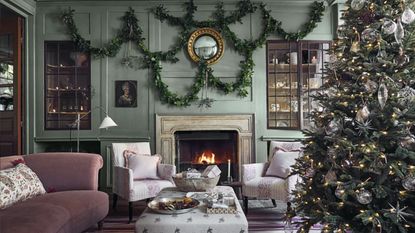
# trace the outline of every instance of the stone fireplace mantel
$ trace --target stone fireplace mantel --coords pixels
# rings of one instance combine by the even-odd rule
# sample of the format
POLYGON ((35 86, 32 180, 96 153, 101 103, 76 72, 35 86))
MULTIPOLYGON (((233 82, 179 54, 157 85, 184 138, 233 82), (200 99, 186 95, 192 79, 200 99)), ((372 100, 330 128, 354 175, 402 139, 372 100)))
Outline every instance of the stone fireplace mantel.
POLYGON ((201 131, 224 130, 230 130, 237 131, 238 135, 238 144, 239 168, 242 164, 251 163, 255 161, 253 150, 254 119, 254 115, 247 114, 245 115, 156 115, 156 152, 163 156, 163 163, 174 164, 176 153, 175 132, 180 131, 201 131))

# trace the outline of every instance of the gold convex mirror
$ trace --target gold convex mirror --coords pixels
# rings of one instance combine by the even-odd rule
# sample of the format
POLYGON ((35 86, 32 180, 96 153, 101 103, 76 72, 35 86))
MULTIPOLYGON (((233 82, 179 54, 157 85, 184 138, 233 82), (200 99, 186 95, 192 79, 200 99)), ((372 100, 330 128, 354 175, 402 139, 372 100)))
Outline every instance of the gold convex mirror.
POLYGON ((189 38, 188 43, 188 53, 190 57, 193 61, 197 63, 201 60, 205 60, 209 64, 213 64, 217 62, 223 56, 224 50, 224 43, 222 38, 219 32, 212 28, 199 28, 192 33, 189 38))

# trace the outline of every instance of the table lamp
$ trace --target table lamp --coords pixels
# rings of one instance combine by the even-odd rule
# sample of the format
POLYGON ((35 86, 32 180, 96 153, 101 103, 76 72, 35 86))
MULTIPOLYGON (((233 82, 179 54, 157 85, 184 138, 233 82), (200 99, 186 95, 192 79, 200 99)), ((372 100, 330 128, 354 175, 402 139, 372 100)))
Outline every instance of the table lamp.
MULTIPOLYGON (((101 123, 99 127, 99 129, 109 129, 107 128, 118 126, 112 119, 108 114, 101 106, 94 107, 99 109, 106 114, 106 116, 101 123)), ((73 124, 75 124, 77 128, 77 151, 79 154, 80 140, 80 120, 88 115, 93 111, 91 110, 85 114, 81 117, 79 112, 78 114, 77 112, 77 118, 73 124)))

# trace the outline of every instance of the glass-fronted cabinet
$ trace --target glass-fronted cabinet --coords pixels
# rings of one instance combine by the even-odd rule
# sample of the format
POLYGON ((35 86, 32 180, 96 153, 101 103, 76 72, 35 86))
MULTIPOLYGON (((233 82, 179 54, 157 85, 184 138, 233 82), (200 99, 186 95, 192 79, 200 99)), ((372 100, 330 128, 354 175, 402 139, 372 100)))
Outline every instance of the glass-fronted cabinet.
POLYGON ((323 41, 301 41, 297 42, 279 41, 267 41, 267 114, 268 118, 267 125, 269 129, 304 129, 310 127, 311 122, 307 116, 314 109, 319 106, 312 100, 311 96, 319 90, 324 80, 323 78, 326 72, 325 65, 329 58, 327 50, 328 50, 331 42, 323 41))
POLYGON ((89 111, 91 110, 91 89, 90 58, 89 54, 83 53, 77 51, 73 42, 67 41, 45 41, 44 48, 44 59, 45 105, 45 130, 68 130, 76 127, 75 121, 80 113, 80 129, 91 129, 91 115, 89 111))

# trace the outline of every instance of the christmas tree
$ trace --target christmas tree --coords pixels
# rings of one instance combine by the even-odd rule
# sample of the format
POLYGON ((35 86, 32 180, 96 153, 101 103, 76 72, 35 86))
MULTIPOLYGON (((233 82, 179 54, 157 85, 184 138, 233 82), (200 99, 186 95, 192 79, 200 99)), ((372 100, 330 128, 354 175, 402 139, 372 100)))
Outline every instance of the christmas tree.
POLYGON ((415 1, 393 0, 348 0, 342 15, 344 22, 338 29, 338 38, 333 43, 329 53, 330 61, 327 65, 328 71, 322 91, 314 96, 321 108, 311 114, 315 127, 305 132, 307 137, 304 141, 304 153, 293 167, 293 172, 302 177, 293 194, 296 212, 305 217, 299 232, 306 232, 314 223, 323 223, 323 232, 415 232, 415 139, 414 135, 415 127, 415 34, 415 13, 410 9, 415 9, 415 1))

